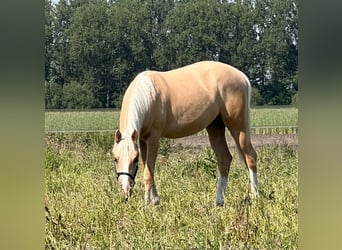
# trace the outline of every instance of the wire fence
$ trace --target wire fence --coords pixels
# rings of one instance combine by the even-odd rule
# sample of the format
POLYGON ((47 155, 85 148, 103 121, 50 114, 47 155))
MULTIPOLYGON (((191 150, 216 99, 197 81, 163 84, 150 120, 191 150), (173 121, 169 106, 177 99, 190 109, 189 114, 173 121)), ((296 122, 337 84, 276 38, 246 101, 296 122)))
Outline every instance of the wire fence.
POLYGON ((259 126, 251 127, 251 133, 258 134, 297 134, 299 129, 298 125, 290 126, 280 126, 274 125, 276 126, 259 126))

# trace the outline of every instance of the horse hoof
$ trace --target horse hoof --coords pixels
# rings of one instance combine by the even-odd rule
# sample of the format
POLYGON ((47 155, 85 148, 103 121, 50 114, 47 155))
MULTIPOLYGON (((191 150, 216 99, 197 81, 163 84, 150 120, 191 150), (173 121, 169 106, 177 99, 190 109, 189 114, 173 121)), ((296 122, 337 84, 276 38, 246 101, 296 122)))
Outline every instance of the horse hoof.
POLYGON ((259 198, 259 192, 257 191, 253 191, 251 195, 251 197, 254 201, 255 200, 259 198))
POLYGON ((153 204, 155 205, 159 205, 160 204, 160 200, 159 197, 153 199, 153 204))
POLYGON ((223 207, 224 203, 223 201, 219 202, 216 202, 216 206, 221 207, 223 207))

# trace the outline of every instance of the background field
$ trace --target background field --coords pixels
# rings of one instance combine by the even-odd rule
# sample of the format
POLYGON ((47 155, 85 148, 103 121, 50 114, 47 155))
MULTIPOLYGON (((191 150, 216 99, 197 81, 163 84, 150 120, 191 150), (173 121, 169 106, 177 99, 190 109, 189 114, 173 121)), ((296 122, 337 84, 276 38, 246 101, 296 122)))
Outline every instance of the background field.
MULTIPOLYGON (((111 130, 113 131, 118 128, 119 124, 118 122, 119 118, 119 111, 72 111, 68 112, 45 112, 45 131, 75 131, 84 130, 90 131, 97 130, 111 130)), ((298 108, 253 108, 251 111, 251 119, 252 131, 255 133, 297 133, 298 117, 298 108)))
MULTIPOLYGON (((228 188, 225 197, 225 207, 215 207, 215 195, 217 180, 216 160, 211 149, 206 147, 184 147, 169 140, 162 140, 156 168, 156 181, 161 200, 161 205, 144 207, 143 196, 142 170, 138 171, 133 197, 127 203, 122 198, 118 190, 113 170, 111 151, 113 139, 113 132, 102 131, 89 133, 46 133, 45 168, 46 193, 45 197, 46 227, 46 235, 45 239, 46 249, 298 249, 298 154, 296 145, 266 145, 256 148, 258 155, 258 171, 260 187, 260 197, 256 200, 251 200, 249 194, 249 182, 247 172, 234 147, 231 150, 234 157, 230 171, 228 188)), ((86 129, 100 128, 117 118, 117 112, 90 113, 96 117, 90 121, 100 121, 86 129), (116 118, 107 118, 116 114, 116 118)), ((251 116, 270 117, 270 113, 254 111, 251 116)), ((272 118, 287 120, 290 114, 284 114, 272 118)), ((71 116, 86 114, 82 112, 70 112, 71 116)), ((89 124, 89 116, 82 119, 85 124, 89 124)), ((261 125, 270 118, 260 118, 261 125)), ((82 124, 74 117, 70 122, 82 124)), ((57 119, 56 124, 64 124, 57 119)), ((73 127, 79 129, 79 124, 73 127)), ((291 112, 298 111, 290 108, 291 112)))

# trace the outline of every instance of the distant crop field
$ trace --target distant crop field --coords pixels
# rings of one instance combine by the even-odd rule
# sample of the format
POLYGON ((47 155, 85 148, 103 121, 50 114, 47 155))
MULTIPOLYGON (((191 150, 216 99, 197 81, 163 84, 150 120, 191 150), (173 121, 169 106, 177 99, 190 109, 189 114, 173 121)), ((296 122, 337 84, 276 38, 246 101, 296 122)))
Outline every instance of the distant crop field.
MULTIPOLYGON (((113 131, 119 127, 119 111, 97 111, 65 112, 45 112, 45 131, 55 131, 102 130, 111 130, 113 131)), ((256 108, 251 110, 251 117, 252 133, 297 133, 298 119, 298 108, 256 108)))
POLYGON ((252 133, 261 134, 296 134, 298 131, 298 108, 253 108, 250 114, 251 120, 252 133))
POLYGON ((141 168, 139 169, 133 195, 126 203, 122 198, 118 189, 113 169, 113 160, 109 150, 113 142, 111 131, 103 133, 75 133, 71 134, 53 133, 46 135, 45 160, 45 183, 46 187, 45 202, 45 249, 298 249, 298 155, 297 148, 288 145, 266 146, 258 148, 258 170, 260 197, 253 201, 249 195, 249 181, 247 171, 234 148, 232 148, 233 160, 230 172, 224 207, 215 207, 215 196, 217 181, 217 164, 212 149, 183 148, 177 145, 170 145, 170 141, 162 141, 160 153, 157 160, 155 177, 161 200, 160 206, 144 206, 144 191, 141 168))
POLYGON ((296 108, 252 108, 250 113, 252 126, 285 126, 298 125, 298 109, 296 108))
POLYGON ((56 112, 45 112, 45 131, 62 131, 85 130, 113 130, 119 127, 119 111, 64 111, 58 111, 56 112))

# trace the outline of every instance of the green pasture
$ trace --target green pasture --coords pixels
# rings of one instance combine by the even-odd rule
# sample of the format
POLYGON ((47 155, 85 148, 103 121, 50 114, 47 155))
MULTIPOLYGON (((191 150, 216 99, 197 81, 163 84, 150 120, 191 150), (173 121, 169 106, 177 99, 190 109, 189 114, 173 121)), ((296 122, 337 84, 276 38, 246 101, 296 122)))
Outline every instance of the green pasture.
MULTIPOLYGON (((73 111, 67 112, 47 112, 45 114, 45 131, 58 131, 101 130, 111 130, 113 131, 119 127, 119 111, 83 111, 77 112, 73 111)), ((253 133, 264 134, 268 133, 287 134, 297 133, 298 117, 298 108, 251 108, 251 119, 252 131, 253 133)))
POLYGON ((45 161, 45 182, 46 186, 45 203, 45 249, 298 249, 298 153, 296 147, 284 146, 266 146, 257 148, 260 195, 258 199, 252 200, 249 195, 249 181, 246 169, 234 148, 232 148, 233 160, 230 172, 224 207, 215 207, 215 196, 217 180, 216 160, 211 149, 180 148, 168 140, 162 141, 156 167, 156 181, 161 200, 160 206, 144 206, 144 192, 141 168, 138 172, 135 189, 132 197, 126 203, 118 191, 112 164, 113 160, 109 150, 112 143, 112 132, 78 133, 66 134, 58 133, 46 134, 45 161))

